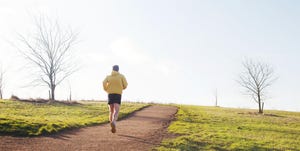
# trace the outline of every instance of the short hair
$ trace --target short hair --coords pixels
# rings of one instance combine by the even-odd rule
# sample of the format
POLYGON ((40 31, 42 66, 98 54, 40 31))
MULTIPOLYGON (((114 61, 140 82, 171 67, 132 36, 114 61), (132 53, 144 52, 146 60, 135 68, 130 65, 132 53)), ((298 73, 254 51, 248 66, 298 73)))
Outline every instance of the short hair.
POLYGON ((118 65, 114 65, 113 68, 114 71, 119 71, 119 66, 118 65))

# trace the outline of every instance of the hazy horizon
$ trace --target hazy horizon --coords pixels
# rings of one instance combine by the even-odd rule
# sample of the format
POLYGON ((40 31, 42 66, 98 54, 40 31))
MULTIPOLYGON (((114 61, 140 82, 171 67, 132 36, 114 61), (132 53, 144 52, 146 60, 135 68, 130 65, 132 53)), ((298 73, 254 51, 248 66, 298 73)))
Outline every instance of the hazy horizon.
POLYGON ((53 19, 58 19, 63 26, 69 26, 79 32, 79 43, 74 46, 74 57, 81 68, 57 88, 56 93, 57 99, 68 99, 70 87, 72 91, 72 98, 76 100, 104 100, 108 97, 102 88, 102 82, 106 76, 110 74, 113 65, 118 64, 120 68, 120 73, 124 74, 128 81, 128 87, 123 94, 123 100, 149 102, 187 104, 210 106, 215 104, 214 91, 218 90, 218 106, 256 109, 258 105, 249 96, 243 95, 243 89, 236 81, 242 70, 242 61, 246 58, 251 58, 267 63, 272 66, 278 79, 268 90, 268 98, 265 102, 265 109, 300 111, 299 66, 300 46, 298 42, 300 38, 300 9, 299 11, 300 1, 292 0, 281 1, 277 0, 229 1, 214 0, 208 1, 203 0, 171 1, 140 1, 136 0, 110 1, 91 0, 87 1, 30 0, 26 1, 10 0, 0 0, 0 17, 2 21, 0 25, 0 63, 6 71, 5 80, 4 98, 8 98, 13 94, 23 98, 48 98, 48 87, 26 87, 31 79, 30 69, 24 69, 26 61, 9 42, 17 42, 17 33, 30 34, 33 30, 33 17, 42 13, 53 19))

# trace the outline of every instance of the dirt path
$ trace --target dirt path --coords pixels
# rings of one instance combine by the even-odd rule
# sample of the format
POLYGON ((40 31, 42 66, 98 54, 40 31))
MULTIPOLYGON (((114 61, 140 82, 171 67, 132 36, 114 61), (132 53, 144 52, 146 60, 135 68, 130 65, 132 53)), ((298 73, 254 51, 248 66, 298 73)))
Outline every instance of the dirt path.
POLYGON ((32 151, 36 150, 41 151, 49 150, 54 151, 79 151, 83 150, 90 151, 103 151, 123 151, 136 150, 140 151, 145 150, 149 150, 160 143, 163 138, 167 136, 166 129, 177 110, 177 107, 165 106, 158 106, 154 105, 146 108, 133 114, 127 118, 118 122, 117 125, 117 133, 113 134, 110 132, 110 128, 108 124, 84 128, 65 132, 56 135, 30 138, 5 136, 0 136, 0 150, 3 151, 17 150, 24 151, 32 151))

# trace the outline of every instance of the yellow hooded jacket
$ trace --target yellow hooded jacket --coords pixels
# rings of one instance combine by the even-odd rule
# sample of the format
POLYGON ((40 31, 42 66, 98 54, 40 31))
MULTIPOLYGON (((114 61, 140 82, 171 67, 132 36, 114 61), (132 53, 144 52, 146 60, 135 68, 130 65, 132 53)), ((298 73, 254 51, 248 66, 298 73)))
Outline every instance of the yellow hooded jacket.
POLYGON ((104 79, 103 84, 103 89, 109 94, 122 94, 122 90, 126 88, 128 84, 125 77, 123 77, 125 76, 116 71, 112 71, 111 75, 108 76, 104 79))

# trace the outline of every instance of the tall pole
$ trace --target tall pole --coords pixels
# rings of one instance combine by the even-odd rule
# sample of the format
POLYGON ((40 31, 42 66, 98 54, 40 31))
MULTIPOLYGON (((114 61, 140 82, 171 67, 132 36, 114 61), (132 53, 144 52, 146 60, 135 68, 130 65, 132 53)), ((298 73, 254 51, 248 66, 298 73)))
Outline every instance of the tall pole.
POLYGON ((217 108, 218 104, 218 92, 216 88, 215 93, 215 105, 217 108))

